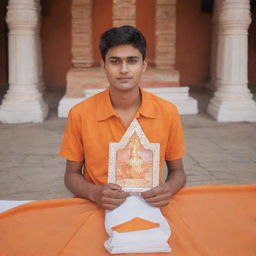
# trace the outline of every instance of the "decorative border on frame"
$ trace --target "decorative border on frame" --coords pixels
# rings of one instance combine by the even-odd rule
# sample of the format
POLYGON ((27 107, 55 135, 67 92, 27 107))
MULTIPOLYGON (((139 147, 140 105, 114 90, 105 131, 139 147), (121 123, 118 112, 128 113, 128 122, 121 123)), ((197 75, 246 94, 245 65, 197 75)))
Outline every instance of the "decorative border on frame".
POLYGON ((153 153, 153 164, 152 187, 145 188, 135 187, 123 187, 123 190, 129 192, 135 193, 139 193, 150 189, 158 185, 159 185, 159 173, 160 143, 151 143, 149 142, 140 125, 136 118, 132 121, 132 122, 127 130, 121 139, 120 142, 116 143, 114 142, 110 142, 109 147, 108 173, 108 183, 116 183, 116 154, 117 150, 122 149, 126 146, 134 132, 136 132, 139 138, 141 143, 145 149, 151 150, 153 153))

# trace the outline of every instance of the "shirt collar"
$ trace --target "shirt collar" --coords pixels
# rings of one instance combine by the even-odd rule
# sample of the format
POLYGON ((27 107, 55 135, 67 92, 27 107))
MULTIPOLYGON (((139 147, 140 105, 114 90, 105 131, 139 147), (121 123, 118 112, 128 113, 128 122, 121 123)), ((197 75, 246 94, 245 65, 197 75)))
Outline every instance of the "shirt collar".
MULTIPOLYGON (((106 90, 102 92, 102 93, 98 99, 97 104, 97 119, 98 121, 102 121, 107 119, 113 116, 117 116, 117 115, 112 105, 110 98, 109 88, 106 89, 106 90)), ((137 118, 141 115, 148 118, 156 118, 157 116, 156 109, 152 98, 149 93, 140 88, 141 93, 142 97, 142 102, 135 115, 135 118, 137 118)))
POLYGON ((154 102, 151 96, 151 94, 145 91, 141 88, 140 89, 142 97, 142 102, 140 106, 135 115, 135 118, 138 118, 140 114, 141 115, 148 118, 155 118, 157 117, 156 108, 154 104, 154 102))
POLYGON ((110 99, 109 88, 108 88, 100 94, 97 101, 97 121, 102 121, 107 119, 113 116, 117 116, 117 115, 113 107, 110 99))

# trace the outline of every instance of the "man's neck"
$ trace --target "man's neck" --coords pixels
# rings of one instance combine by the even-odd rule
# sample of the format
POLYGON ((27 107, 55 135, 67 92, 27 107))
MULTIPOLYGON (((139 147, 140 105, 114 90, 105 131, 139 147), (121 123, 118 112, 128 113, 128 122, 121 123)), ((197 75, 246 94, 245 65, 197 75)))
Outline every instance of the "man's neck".
POLYGON ((141 102, 141 95, 140 91, 138 87, 128 91, 122 91, 114 89, 110 87, 110 96, 111 102, 115 110, 119 110, 123 111, 132 109, 136 109, 140 106, 141 102))

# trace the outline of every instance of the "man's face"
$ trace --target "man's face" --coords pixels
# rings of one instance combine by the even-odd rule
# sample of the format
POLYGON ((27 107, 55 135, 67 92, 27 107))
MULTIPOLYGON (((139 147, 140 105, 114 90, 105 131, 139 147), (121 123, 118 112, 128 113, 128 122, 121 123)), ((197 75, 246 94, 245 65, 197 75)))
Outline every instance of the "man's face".
POLYGON ((115 89, 121 91, 127 91, 132 89, 138 87, 142 74, 145 70, 147 65, 145 61, 142 60, 142 55, 139 50, 131 45, 121 45, 110 48, 107 53, 105 58, 104 67, 105 72, 108 80, 110 84, 110 88, 115 89))

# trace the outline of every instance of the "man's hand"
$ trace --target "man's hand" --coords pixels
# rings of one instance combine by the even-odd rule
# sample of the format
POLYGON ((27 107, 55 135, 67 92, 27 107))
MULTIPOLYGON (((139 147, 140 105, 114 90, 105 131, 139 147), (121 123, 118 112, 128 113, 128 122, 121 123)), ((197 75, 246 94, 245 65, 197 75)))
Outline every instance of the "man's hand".
POLYGON ((167 205, 169 202, 172 195, 169 183, 167 182, 145 192, 143 192, 141 193, 141 197, 146 201, 153 206, 157 207, 161 207, 167 205))
POLYGON ((99 186, 86 181, 82 173, 82 169, 84 162, 82 161, 75 161, 67 160, 67 164, 65 176, 65 183, 68 189, 73 193, 78 196, 82 198, 88 199, 94 202, 104 209, 112 210, 121 205, 125 200, 129 193, 123 192, 121 186, 114 184, 107 184, 103 186, 99 186))
POLYGON ((165 183, 145 192, 141 193, 142 198, 143 198, 149 203, 153 206, 160 207, 164 206, 168 204, 172 196, 176 193, 184 186, 186 182, 186 178, 185 173, 183 168, 182 159, 177 159, 179 160, 170 161, 166 161, 167 166, 168 170, 168 175, 165 183))
POLYGON ((126 199, 127 196, 129 196, 129 193, 122 191, 122 187, 116 184, 110 183, 108 184, 103 185, 105 186, 100 187, 99 186, 95 195, 95 202, 101 207, 108 210, 112 210, 116 208, 122 204, 126 199))

